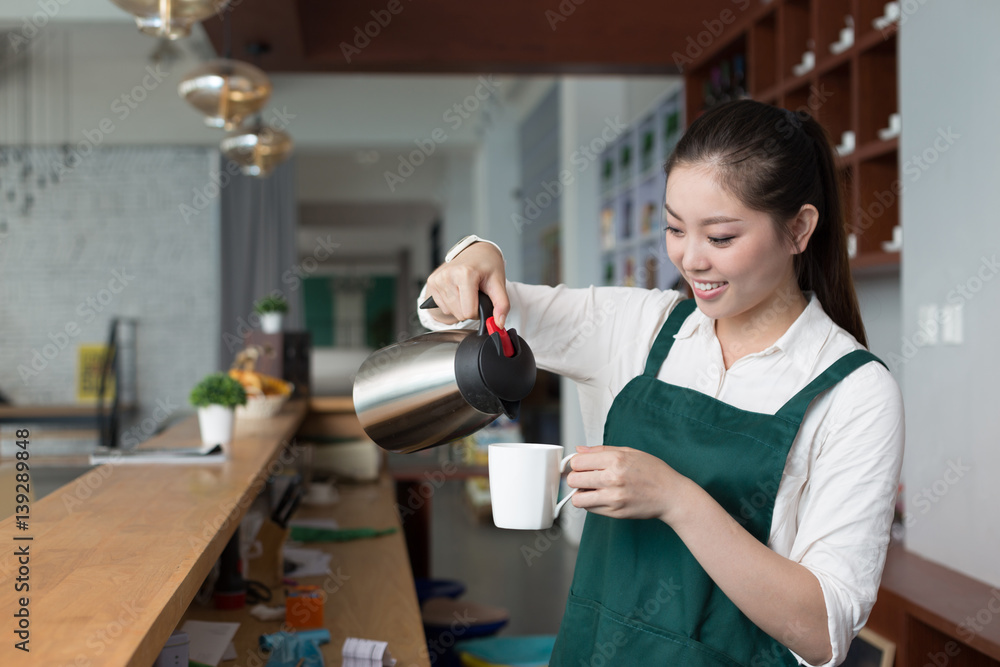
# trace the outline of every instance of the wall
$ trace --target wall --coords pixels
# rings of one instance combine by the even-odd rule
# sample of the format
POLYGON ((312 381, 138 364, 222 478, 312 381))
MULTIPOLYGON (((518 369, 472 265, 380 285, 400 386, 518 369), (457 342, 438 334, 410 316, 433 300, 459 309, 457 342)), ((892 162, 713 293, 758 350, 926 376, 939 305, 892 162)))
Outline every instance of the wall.
POLYGON ((900 106, 904 127, 901 140, 904 244, 902 274, 902 341, 896 353, 903 368, 903 386, 907 415, 907 451, 904 464, 908 518, 906 545, 913 552, 994 585, 1000 585, 1000 531, 996 514, 1000 503, 1000 447, 996 446, 1000 423, 994 377, 1000 364, 1000 347, 996 345, 1000 308, 1000 279, 996 279, 1000 228, 996 220, 1000 202, 997 161, 1000 148, 996 111, 1000 106, 1000 93, 993 83, 1000 64, 1000 50, 995 41, 995 27, 1000 24, 1000 4, 969 0, 913 3, 913 12, 904 9, 904 21, 900 29, 900 106), (918 326, 919 307, 924 304, 942 305, 963 303, 965 343, 961 345, 919 345, 927 338, 918 326))
POLYGON ((559 243, 561 222, 561 193, 563 186, 559 179, 560 163, 559 155, 560 125, 560 85, 556 84, 520 124, 518 142, 521 179, 517 189, 516 216, 511 221, 519 237, 518 242, 522 255, 522 280, 535 284, 555 284, 565 281, 559 265, 561 258, 552 254, 552 246, 559 243))
MULTIPOLYGON (((209 168, 217 168, 217 154, 211 149, 184 147, 97 148, 84 162, 35 193, 35 203, 27 215, 21 213, 26 191, 37 188, 34 175, 30 189, 13 176, 20 168, 10 161, 0 170, 5 196, 0 202, 0 355, 0 388, 14 403, 75 403, 77 344, 105 342, 111 316, 137 317, 138 396, 141 409, 136 419, 123 424, 125 436, 134 425, 150 417, 133 435, 145 435, 188 409, 187 395, 198 378, 217 367, 219 292, 219 220, 217 204, 195 224, 185 226, 177 205, 208 181, 209 168), (12 203, 6 194, 16 194, 12 203)), ((61 155, 56 149, 37 149, 35 174, 44 173, 41 166, 61 155)))

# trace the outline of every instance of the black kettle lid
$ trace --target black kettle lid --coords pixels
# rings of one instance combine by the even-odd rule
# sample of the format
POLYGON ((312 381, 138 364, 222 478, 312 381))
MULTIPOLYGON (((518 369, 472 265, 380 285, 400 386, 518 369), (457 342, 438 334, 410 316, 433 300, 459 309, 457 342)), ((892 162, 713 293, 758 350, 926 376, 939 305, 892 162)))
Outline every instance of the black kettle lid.
MULTIPOLYGON (((520 401, 532 391, 536 377, 537 369, 532 351, 526 342, 517 333, 515 329, 505 330, 496 326, 493 320, 493 303, 485 293, 479 292, 479 307, 480 321, 477 335, 466 337, 456 350, 455 371, 457 384, 464 398, 475 408, 485 413, 504 414, 511 418, 517 418, 520 401)), ((420 307, 436 307, 432 299, 428 299, 420 307)))

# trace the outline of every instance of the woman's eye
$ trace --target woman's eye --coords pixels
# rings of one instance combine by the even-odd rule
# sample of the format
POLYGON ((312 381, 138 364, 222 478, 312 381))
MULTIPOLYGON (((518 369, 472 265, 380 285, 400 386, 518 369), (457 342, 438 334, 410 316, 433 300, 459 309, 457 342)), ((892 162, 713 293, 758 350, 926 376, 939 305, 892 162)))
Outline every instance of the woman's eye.
POLYGON ((666 225, 664 229, 668 233, 676 236, 682 234, 682 231, 676 228, 669 225, 666 225))
POLYGON ((719 247, 723 247, 729 245, 735 237, 715 238, 709 236, 709 241, 714 245, 719 247))

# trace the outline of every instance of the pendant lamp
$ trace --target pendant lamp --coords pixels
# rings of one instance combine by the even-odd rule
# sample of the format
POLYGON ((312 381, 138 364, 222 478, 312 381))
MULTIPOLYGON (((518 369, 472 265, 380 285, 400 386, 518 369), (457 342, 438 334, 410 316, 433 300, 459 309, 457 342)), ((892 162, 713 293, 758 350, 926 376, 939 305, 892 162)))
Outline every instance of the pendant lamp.
POLYGON ((269 99, 272 89, 271 81, 262 70, 245 62, 224 58, 207 62, 190 72, 179 85, 179 94, 189 103, 206 116, 205 123, 211 127, 223 128, 229 131, 237 129, 246 118, 259 111, 269 99))
POLYGON ((158 37, 165 37, 172 40, 188 36, 193 25, 218 13, 228 4, 229 0, 111 0, 114 4, 135 16, 137 24, 141 32, 158 37))
POLYGON ((220 147, 224 155, 230 160, 238 164, 242 173, 263 178, 269 175, 275 167, 289 157, 293 148, 292 138, 286 133, 257 123, 250 127, 231 134, 221 141, 220 147))

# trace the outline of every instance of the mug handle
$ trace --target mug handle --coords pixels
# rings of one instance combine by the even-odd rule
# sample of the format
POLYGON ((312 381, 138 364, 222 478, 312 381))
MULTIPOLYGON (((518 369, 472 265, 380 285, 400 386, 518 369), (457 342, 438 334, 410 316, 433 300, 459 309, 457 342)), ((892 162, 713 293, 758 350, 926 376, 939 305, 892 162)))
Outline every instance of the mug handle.
MULTIPOLYGON (((558 502, 555 508, 554 517, 558 517, 561 509, 579 489, 574 487, 562 500, 558 502)), ((566 465, 578 452, 574 452, 561 460, 559 468, 561 474, 566 471, 564 469, 566 465)))

